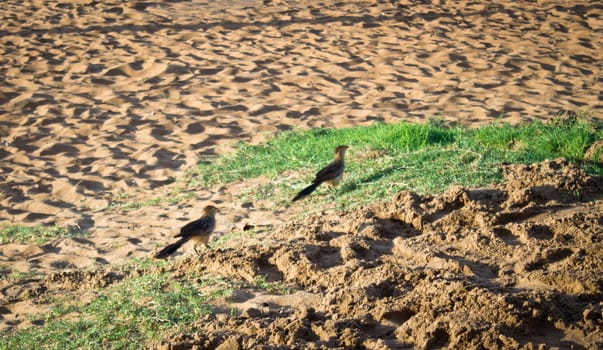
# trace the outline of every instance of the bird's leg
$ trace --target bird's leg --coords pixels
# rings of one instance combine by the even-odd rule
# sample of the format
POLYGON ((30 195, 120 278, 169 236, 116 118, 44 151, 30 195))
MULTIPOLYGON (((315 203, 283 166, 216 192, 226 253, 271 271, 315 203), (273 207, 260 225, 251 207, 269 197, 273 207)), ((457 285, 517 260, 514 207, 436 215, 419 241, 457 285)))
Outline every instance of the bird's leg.
POLYGON ((194 245, 194 250, 197 256, 201 256, 201 252, 198 251, 198 247, 201 246, 203 246, 202 252, 208 249, 209 247, 208 245, 203 243, 199 243, 194 245))
POLYGON ((328 189, 330 200, 333 201, 336 199, 336 194, 337 190, 335 186, 329 186, 328 189))

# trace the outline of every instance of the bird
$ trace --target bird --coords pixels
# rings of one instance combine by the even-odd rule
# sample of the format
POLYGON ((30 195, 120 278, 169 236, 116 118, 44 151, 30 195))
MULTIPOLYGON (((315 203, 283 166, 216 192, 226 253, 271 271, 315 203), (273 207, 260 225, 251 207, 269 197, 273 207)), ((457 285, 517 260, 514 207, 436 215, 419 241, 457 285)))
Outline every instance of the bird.
POLYGON ((206 247, 211 234, 215 228, 216 224, 215 214, 219 213, 219 209, 211 205, 209 205, 204 208, 202 216, 198 219, 190 222, 183 226, 175 237, 181 237, 175 242, 168 245, 159 251, 154 257, 157 259, 164 259, 175 252, 184 244, 190 240, 194 242, 195 244, 193 248, 196 254, 200 255, 197 247, 202 244, 206 247))
POLYGON ((327 183, 335 187, 341 182, 345 166, 344 158, 345 152, 350 146, 344 145, 339 145, 334 152, 334 159, 326 166, 319 171, 317 173, 312 183, 308 186, 300 191, 292 200, 292 203, 310 194, 319 186, 323 183, 327 183))

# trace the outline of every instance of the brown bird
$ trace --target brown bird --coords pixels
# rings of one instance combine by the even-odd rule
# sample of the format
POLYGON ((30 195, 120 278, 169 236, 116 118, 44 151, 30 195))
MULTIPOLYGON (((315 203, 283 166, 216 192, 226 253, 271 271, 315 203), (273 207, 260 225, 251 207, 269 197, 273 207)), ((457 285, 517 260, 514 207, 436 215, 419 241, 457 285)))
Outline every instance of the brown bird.
POLYGON ((336 148, 334 154, 334 159, 324 168, 317 172, 316 177, 310 185, 299 192, 292 200, 292 203, 312 193, 317 187, 323 183, 327 183, 335 187, 339 184, 342 178, 345 167, 344 156, 345 152, 350 146, 343 145, 336 148))
POLYGON ((197 250, 197 246, 202 244, 206 246, 206 248, 211 234, 215 228, 216 224, 215 215, 220 210, 212 205, 209 205, 204 208, 203 215, 198 219, 188 223, 181 228, 180 233, 175 236, 181 238, 177 241, 167 246, 158 252, 154 257, 158 259, 164 259, 175 252, 184 244, 190 240, 195 243, 194 250, 197 255, 200 255, 197 250))

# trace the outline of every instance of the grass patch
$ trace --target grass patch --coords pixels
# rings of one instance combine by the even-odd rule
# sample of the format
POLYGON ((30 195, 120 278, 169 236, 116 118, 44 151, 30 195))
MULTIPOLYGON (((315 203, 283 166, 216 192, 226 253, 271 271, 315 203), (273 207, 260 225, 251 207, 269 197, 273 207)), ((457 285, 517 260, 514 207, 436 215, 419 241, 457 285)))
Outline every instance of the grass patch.
POLYGON ((284 295, 291 294, 292 290, 288 285, 281 281, 272 282, 268 281, 268 277, 265 275, 261 275, 254 278, 254 283, 255 287, 261 290, 265 291, 269 293, 274 294, 284 295))
POLYGON ((439 126, 434 123, 428 125, 401 123, 396 125, 378 124, 368 127, 363 127, 340 129, 318 129, 302 132, 287 131, 280 134, 274 139, 263 145, 248 145, 241 142, 238 146, 236 152, 222 156, 209 162, 201 163, 197 171, 191 174, 190 182, 199 183, 205 185, 256 177, 263 175, 274 176, 286 170, 312 167, 329 161, 332 157, 333 151, 338 145, 347 144, 356 147, 361 145, 365 148, 369 148, 399 152, 407 152, 424 147, 432 143, 445 144, 452 142, 455 131, 443 126, 439 126))
POLYGON ((0 270, 0 281, 20 281, 30 279, 43 278, 44 274, 40 271, 36 269, 30 269, 24 272, 15 271, 9 268, 5 268, 0 270))
POLYGON ((257 231, 253 230, 246 231, 231 231, 223 235, 212 241, 209 245, 212 249, 224 247, 228 244, 227 243, 235 241, 235 242, 244 240, 247 238, 255 237, 257 231))
POLYGON ((284 132, 262 145, 239 144, 235 152, 201 163, 189 178, 189 183, 204 186, 263 176, 271 179, 270 183, 250 190, 246 195, 256 199, 272 198, 279 204, 288 203, 292 196, 311 181, 316 171, 329 162, 336 146, 346 144, 352 147, 346 158, 346 174, 342 183, 335 191, 319 188, 319 194, 305 198, 305 202, 332 201, 341 209, 378 200, 403 190, 412 190, 423 194, 443 191, 452 184, 471 186, 482 186, 501 180, 500 166, 504 163, 530 163, 563 157, 584 167, 589 173, 603 174, 602 164, 585 160, 584 154, 595 141, 603 139, 602 123, 574 116, 569 118, 558 118, 548 123, 536 121, 518 126, 498 122, 477 128, 469 128, 445 125, 437 120, 424 124, 402 122, 397 124, 376 124, 371 126, 340 129, 324 129, 284 132))
POLYGON ((105 209, 112 209, 124 211, 128 211, 161 204, 176 204, 186 200, 192 198, 194 194, 185 192, 182 188, 173 188, 170 192, 162 196, 143 200, 131 199, 128 194, 123 194, 112 198, 109 204, 105 209))
POLYGON ((85 236, 86 234, 76 227, 50 226, 37 225, 35 226, 28 226, 17 224, 19 225, 14 225, 2 226, 0 229, 0 244, 14 243, 18 243, 22 244, 26 243, 43 244, 53 239, 78 236, 85 236))
POLYGON ((67 297, 57 300, 52 312, 41 316, 37 315, 33 323, 40 325, 13 332, 6 331, 1 334, 2 342, 1 349, 23 349, 46 348, 67 349, 90 348, 118 348, 122 349, 139 348, 150 341, 160 339, 167 334, 188 330, 190 325, 204 315, 212 312, 209 302, 232 294, 234 287, 220 279, 192 273, 174 275, 161 269, 155 269, 156 272, 146 272, 140 276, 127 278, 105 289, 97 290, 91 301, 83 302, 67 297))
POLYGON ((192 325, 202 317, 213 312, 212 302, 231 296, 236 289, 248 289, 274 294, 290 294, 291 288, 281 281, 269 282, 266 276, 259 276, 252 282, 229 281, 193 270, 189 271, 172 270, 168 261, 144 258, 131 260, 115 267, 117 270, 129 272, 127 277, 105 288, 97 288, 89 293, 80 293, 75 297, 69 294, 52 295, 48 302, 53 304, 52 312, 44 314, 33 314, 30 319, 34 325, 18 330, 5 330, 0 333, 0 349, 58 349, 105 348, 136 349, 174 334, 193 331, 192 325))

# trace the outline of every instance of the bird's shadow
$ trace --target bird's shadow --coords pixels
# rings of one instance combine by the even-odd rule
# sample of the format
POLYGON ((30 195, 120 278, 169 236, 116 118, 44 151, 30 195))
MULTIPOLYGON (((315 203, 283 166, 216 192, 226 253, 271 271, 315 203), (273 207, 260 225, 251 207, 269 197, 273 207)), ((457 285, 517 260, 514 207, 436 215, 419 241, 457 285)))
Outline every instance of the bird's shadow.
POLYGON ((395 172, 396 171, 400 170, 400 166, 391 166, 387 168, 362 178, 355 182, 348 182, 344 184, 340 187, 340 192, 343 194, 351 192, 357 189, 364 184, 372 183, 395 172))

